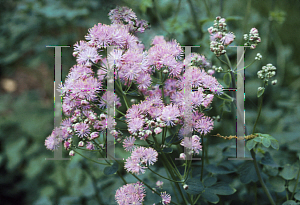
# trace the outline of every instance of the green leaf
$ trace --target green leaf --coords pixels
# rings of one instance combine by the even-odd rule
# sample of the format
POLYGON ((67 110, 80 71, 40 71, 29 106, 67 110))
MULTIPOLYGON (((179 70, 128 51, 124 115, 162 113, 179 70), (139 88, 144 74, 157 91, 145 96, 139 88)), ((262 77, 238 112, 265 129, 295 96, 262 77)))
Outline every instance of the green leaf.
POLYGON ((146 9, 148 8, 152 8, 152 0, 141 0, 140 4, 140 8, 143 13, 146 13, 146 9))
POLYGON ((134 92, 130 92, 125 95, 134 96, 136 97, 137 96, 142 96, 136 91, 132 91, 134 92))
POLYGON ((203 180, 205 181, 203 182, 204 186, 209 187, 213 185, 217 182, 217 178, 215 177, 209 177, 203 180))
POLYGON ((252 140, 248 140, 246 144, 246 148, 247 147, 249 151, 255 147, 256 143, 254 140, 255 139, 250 139, 252 140))
POLYGON ((285 164, 283 169, 280 173, 280 177, 281 175, 284 179, 289 180, 293 179, 296 176, 299 169, 299 168, 293 165, 287 164, 285 164))
POLYGON ((294 196, 295 199, 300 200, 300 192, 297 192, 294 196))
POLYGON ((262 137, 257 137, 253 139, 255 142, 262 143, 262 137))
POLYGON ((227 101, 224 101, 223 104, 223 110, 226 112, 231 112, 231 102, 227 101))
POLYGON ((230 73, 225 73, 224 77, 223 75, 223 80, 226 86, 229 87, 231 82, 231 77, 230 73))
POLYGON ((114 162, 112 166, 108 166, 104 168, 104 174, 106 175, 110 175, 115 174, 118 170, 119 166, 117 162, 114 162))
POLYGON ((169 144, 179 144, 181 140, 175 135, 170 135, 172 136, 168 136, 165 140, 166 143, 169 144))
POLYGON ((257 93, 257 96, 258 98, 262 96, 265 90, 265 88, 261 88, 263 89, 259 89, 257 93))
POLYGON ((267 138, 263 138, 262 140, 262 144, 267 148, 271 145, 271 141, 267 138))
POLYGON ((245 184, 247 184, 251 182, 251 181, 256 182, 258 181, 258 178, 256 173, 255 168, 252 161, 246 161, 239 169, 238 171, 240 175, 240 181, 245 184))
POLYGON ((271 147, 277 150, 279 149, 279 144, 277 140, 275 139, 273 139, 269 140, 271 141, 271 147))
POLYGON ((187 186, 188 184, 188 190, 187 188, 186 192, 193 195, 200 194, 204 189, 204 187, 202 183, 198 178, 198 180, 192 179, 188 179, 186 182, 187 186))
POLYGON ((270 177, 269 179, 269 183, 273 186, 270 188, 276 192, 283 192, 285 189, 285 180, 282 178, 278 176, 274 177, 270 177))
POLYGON ((202 194, 203 198, 207 200, 207 201, 215 204, 219 202, 219 197, 209 188, 207 188, 207 190, 206 188, 202 194))
POLYGON ((215 194, 220 195, 230 195, 236 192, 236 189, 235 189, 231 187, 227 184, 224 182, 220 182, 216 184, 210 187, 210 188, 215 194))
POLYGON ((215 174, 227 174, 235 172, 234 170, 230 170, 227 168, 223 166, 217 166, 213 164, 208 164, 210 165, 205 166, 205 169, 209 172, 215 174))
POLYGON ((170 147, 168 148, 163 148, 162 152, 163 151, 165 153, 172 153, 173 151, 174 150, 170 147))
MULTIPOLYGON (((296 180, 292 180, 288 182, 288 190, 291 192, 293 192, 294 189, 296 184, 296 180)), ((300 190, 300 183, 299 181, 296 189, 296 192, 299 192, 300 190)))
POLYGON ((262 158, 260 163, 264 165, 267 165, 273 167, 279 167, 275 162, 269 152, 266 152, 263 158, 262 158))
POLYGON ((292 200, 289 200, 285 202, 281 205, 297 205, 297 203, 296 202, 292 200))

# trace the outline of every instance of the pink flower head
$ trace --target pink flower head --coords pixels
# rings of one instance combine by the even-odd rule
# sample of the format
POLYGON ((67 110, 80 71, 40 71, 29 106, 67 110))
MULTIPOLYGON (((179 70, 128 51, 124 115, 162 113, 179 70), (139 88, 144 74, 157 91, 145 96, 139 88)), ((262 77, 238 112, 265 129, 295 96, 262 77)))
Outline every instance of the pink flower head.
POLYGON ((79 123, 76 123, 74 127, 75 131, 77 135, 77 136, 81 138, 86 137, 90 134, 90 130, 89 125, 83 122, 79 123))
POLYGON ((115 198, 118 204, 119 205, 130 205, 128 204, 142 205, 143 200, 144 202, 145 192, 145 188, 141 182, 137 182, 137 183, 134 184, 134 183, 124 185, 117 190, 116 193, 115 198))
POLYGON ((128 159, 126 159, 125 166, 124 166, 127 171, 130 172, 137 174, 144 173, 145 173, 146 166, 142 166, 142 164, 147 165, 149 166, 155 164, 153 163, 157 161, 158 154, 157 151, 150 147, 151 148, 147 148, 140 146, 142 147, 135 148, 128 159))
POLYGON ((97 63, 100 59, 101 61, 101 55, 98 54, 97 49, 98 48, 88 46, 78 54, 77 59, 77 63, 80 64, 87 66, 91 66, 93 64, 90 62, 97 63))
POLYGON ((214 122, 210 117, 204 116, 196 122, 196 124, 195 128, 198 132, 202 134, 206 134, 210 132, 213 128, 214 122))
POLYGON ((173 126, 175 125, 173 121, 175 121, 178 119, 176 118, 180 116, 180 114, 179 110, 177 106, 173 104, 169 105, 163 108, 162 113, 161 119, 168 125, 166 126, 173 126))
POLYGON ((51 135, 46 138, 45 143, 46 148, 50 150, 56 150, 59 146, 59 145, 62 140, 62 139, 59 134, 60 132, 60 128, 56 128, 52 131, 51 135))
POLYGON ((198 136, 194 135, 194 136, 191 137, 193 138, 185 137, 180 144, 185 147, 196 152, 198 155, 200 150, 201 151, 202 150, 202 146, 199 144, 201 144, 200 142, 200 138, 198 136))
POLYGON ((163 204, 166 205, 170 203, 171 202, 171 198, 170 194, 165 193, 167 192, 162 192, 164 193, 161 193, 162 201, 163 204))
POLYGON ((124 147, 126 151, 132 152, 136 147, 134 144, 135 140, 135 138, 131 136, 130 137, 126 137, 123 142, 123 147, 124 147))
POLYGON ((221 40, 221 41, 224 45, 228 45, 232 43, 235 38, 235 35, 231 32, 229 33, 227 33, 221 40))
POLYGON ((139 128, 140 130, 143 126, 144 124, 144 119, 136 118, 132 119, 130 122, 129 120, 128 127, 129 129, 127 130, 131 133, 134 133, 139 131, 139 128))

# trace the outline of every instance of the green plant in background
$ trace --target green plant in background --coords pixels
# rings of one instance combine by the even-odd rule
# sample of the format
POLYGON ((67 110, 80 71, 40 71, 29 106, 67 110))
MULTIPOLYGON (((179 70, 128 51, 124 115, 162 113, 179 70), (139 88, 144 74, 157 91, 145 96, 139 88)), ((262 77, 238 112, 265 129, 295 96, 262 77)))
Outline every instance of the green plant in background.
MULTIPOLYGON (((4 78, 9 78, 17 82, 18 88, 14 93, 3 94, 1 89, 0 103, 1 171, 5 178, 1 178, 1 187, 9 187, 1 192, 1 201, 10 205, 16 199, 23 204, 100 204, 107 204, 115 200, 114 196, 108 197, 109 193, 113 193, 122 185, 122 181, 117 174, 106 177, 103 173, 106 166, 83 160, 76 153, 68 167, 65 162, 40 162, 49 157, 49 153, 40 146, 46 134, 50 132, 53 109, 50 102, 53 91, 51 82, 35 81, 42 75, 44 79, 53 78, 53 52, 46 50, 45 45, 69 45, 85 35, 87 28, 99 22, 109 23, 106 15, 109 10, 116 7, 110 3, 91 1, 64 1, 51 5, 51 1, 11 1, 2 7, 1 17, 3 21, 1 42, 1 87, 5 84, 4 78), (5 60, 16 51, 18 56, 9 61, 5 60), (55 17, 55 10, 64 10, 59 17, 55 17), (66 16, 71 16, 73 10, 80 13, 72 18, 66 16), (16 143, 17 137, 22 137, 22 142, 16 143), (25 148, 27 154, 21 154, 25 148), (22 32, 14 32, 22 28, 22 32), (31 47, 30 42, 35 43, 31 47)), ((213 24, 214 16, 225 16, 229 27, 235 31, 237 45, 242 45, 243 35, 252 25, 259 29, 262 42, 256 49, 264 58, 245 70, 246 86, 246 124, 248 130, 252 131, 256 118, 256 107, 262 97, 256 99, 259 82, 257 71, 268 62, 274 62, 277 68, 277 85, 266 88, 263 94, 263 107, 255 132, 268 133, 279 141, 280 147, 278 151, 270 149, 272 144, 267 148, 258 141, 254 149, 261 176, 276 204, 283 204, 287 199, 297 201, 298 186, 296 181, 298 175, 299 125, 299 60, 296 56, 297 51, 298 32, 290 30, 297 25, 297 13, 298 3, 287 3, 271 1, 260 2, 254 1, 243 2, 237 1, 195 1, 146 1, 115 2, 127 5, 151 23, 151 29, 146 31, 144 35, 138 35, 147 47, 155 35, 164 35, 168 39, 176 38, 181 45, 201 45, 200 49, 217 69, 214 75, 219 79, 223 78, 223 72, 227 67, 220 62, 209 49, 208 45, 210 41, 207 29, 213 24), (290 177, 282 173, 292 169, 290 177), (157 20, 160 15, 161 21, 157 20)), ((213 178, 217 178, 217 182, 224 181, 237 191, 229 196, 217 194, 222 204, 238 204, 242 203, 257 204, 270 204, 269 200, 260 185, 253 162, 228 162, 227 158, 235 155, 235 147, 232 142, 212 137, 205 137, 203 141, 205 163, 203 173, 213 178)), ((232 116, 228 111, 233 110, 230 97, 224 104, 218 100, 213 102, 207 112, 209 116, 215 116, 215 126, 213 132, 228 135, 235 133, 232 116), (223 109, 222 115, 216 108, 221 105, 223 109)), ((172 195, 170 182, 154 175, 148 169, 145 174, 138 176, 142 180, 151 184, 158 180, 164 181, 163 187, 171 189, 166 191, 172 195)), ((70 50, 63 50, 63 77, 68 69, 74 63, 70 50)), ((202 163, 192 161, 191 176, 200 176, 202 163)), ((128 93, 129 103, 136 103, 143 99, 135 93, 128 93)), ((157 173, 165 177, 162 164, 158 160, 155 165, 157 173)), ((129 176, 123 170, 122 174, 128 183, 136 183, 137 179, 129 176)), ((260 56, 255 53, 247 50, 245 61, 260 56)), ((126 159, 130 156, 117 148, 117 153, 122 153, 126 159)), ((234 53, 227 52, 229 59, 236 58, 234 53)), ((202 196, 197 203, 208 204, 202 196)), ((227 75, 221 83, 230 82, 227 75)), ((177 156, 174 151, 170 154, 174 160, 177 156)), ((179 173, 184 174, 184 170, 179 167, 179 173)), ((203 185, 207 190, 210 185, 203 185)), ((146 194, 151 194, 148 189, 146 194)), ((276 141, 270 139, 271 143, 276 141)), ((88 156, 94 159, 93 155, 88 156)))

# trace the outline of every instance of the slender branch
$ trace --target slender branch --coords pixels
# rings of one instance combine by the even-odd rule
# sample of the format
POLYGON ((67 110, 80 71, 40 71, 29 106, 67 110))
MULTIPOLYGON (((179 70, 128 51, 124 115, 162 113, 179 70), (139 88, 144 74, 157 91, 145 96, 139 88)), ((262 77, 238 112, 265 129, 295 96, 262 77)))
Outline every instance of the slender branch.
POLYGON ((182 183, 182 181, 176 181, 165 177, 159 174, 153 170, 149 167, 148 168, 149 170, 155 174, 167 180, 177 183, 182 183))

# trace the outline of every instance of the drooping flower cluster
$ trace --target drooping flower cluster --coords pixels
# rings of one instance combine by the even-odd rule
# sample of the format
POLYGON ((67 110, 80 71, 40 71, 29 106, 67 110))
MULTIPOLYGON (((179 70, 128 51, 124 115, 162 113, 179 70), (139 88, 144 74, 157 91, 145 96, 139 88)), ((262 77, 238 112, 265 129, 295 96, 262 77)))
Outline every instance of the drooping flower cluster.
POLYGON ((221 18, 219 15, 214 21, 214 26, 208 28, 208 32, 211 34, 210 39, 211 43, 210 44, 210 48, 212 52, 214 52, 215 55, 218 56, 222 55, 226 53, 225 47, 232 43, 235 38, 235 36, 232 32, 228 32, 227 30, 227 26, 225 18, 221 18))
POLYGON ((134 149, 132 152, 130 157, 126 159, 125 165, 124 166, 127 171, 138 175, 141 173, 145 174, 145 168, 146 170, 147 166, 153 165, 157 160, 158 155, 157 151, 152 148, 151 147, 147 148, 141 146, 139 147, 134 149))
POLYGON ((145 195, 145 188, 143 184, 144 183, 138 182, 136 183, 127 184, 121 187, 116 191, 115 198, 118 205, 130 205, 128 204, 142 205, 145 195))
POLYGON ((136 14, 130 8, 123 6, 125 7, 121 7, 117 6, 117 8, 110 11, 108 15, 109 17, 109 18, 113 24, 123 24, 128 26, 130 32, 132 33, 136 32, 143 33, 145 30, 146 29, 150 27, 150 26, 147 21, 143 20, 138 20, 136 14))
POLYGON ((251 29, 249 34, 244 34, 244 40, 248 41, 243 45, 247 46, 251 46, 250 49, 255 49, 257 45, 257 44, 261 42, 261 38, 259 36, 258 30, 255 28, 253 28, 251 29))

